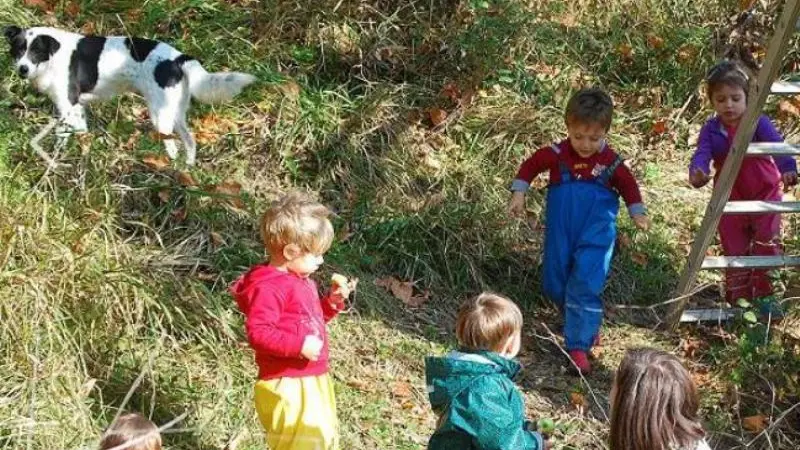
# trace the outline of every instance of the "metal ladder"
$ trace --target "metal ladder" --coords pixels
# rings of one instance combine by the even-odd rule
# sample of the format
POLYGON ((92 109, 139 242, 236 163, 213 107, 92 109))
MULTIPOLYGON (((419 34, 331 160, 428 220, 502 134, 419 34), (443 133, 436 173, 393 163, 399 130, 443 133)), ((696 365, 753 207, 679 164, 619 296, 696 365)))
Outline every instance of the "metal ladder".
POLYGON ((781 143, 750 143, 768 95, 800 95, 800 83, 775 82, 781 68, 784 56, 800 15, 800 0, 786 0, 768 47, 765 61, 759 72, 756 82, 751 84, 748 96, 748 104, 732 144, 731 149, 716 183, 703 220, 695 239, 685 268, 676 290, 675 301, 671 306, 666 317, 666 323, 674 329, 680 323, 691 291, 695 284, 699 270, 718 270, 730 268, 763 269, 800 266, 800 256, 760 256, 706 257, 706 251, 716 233, 719 222, 723 214, 800 213, 800 202, 742 201, 728 201, 733 186, 744 158, 748 155, 789 156, 800 156, 800 145, 781 143))

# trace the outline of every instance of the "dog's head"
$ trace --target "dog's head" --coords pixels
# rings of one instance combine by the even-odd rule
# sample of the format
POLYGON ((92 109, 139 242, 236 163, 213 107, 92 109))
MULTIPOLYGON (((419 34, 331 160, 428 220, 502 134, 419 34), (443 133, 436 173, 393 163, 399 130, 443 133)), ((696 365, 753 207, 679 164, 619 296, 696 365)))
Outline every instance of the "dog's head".
POLYGON ((10 53, 15 62, 15 65, 20 76, 28 79, 32 79, 36 78, 48 69, 51 57, 58 51, 61 45, 55 38, 34 28, 26 30, 14 25, 3 28, 3 34, 8 42, 10 47, 10 53))

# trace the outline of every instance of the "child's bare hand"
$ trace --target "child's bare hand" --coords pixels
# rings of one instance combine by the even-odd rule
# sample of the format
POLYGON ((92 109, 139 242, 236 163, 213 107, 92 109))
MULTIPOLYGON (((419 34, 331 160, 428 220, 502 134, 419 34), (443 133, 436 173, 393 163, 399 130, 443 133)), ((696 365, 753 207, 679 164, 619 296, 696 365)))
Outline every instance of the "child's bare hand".
POLYGON ((784 192, 788 192, 789 188, 798 184, 798 176, 797 172, 791 171, 793 172, 786 172, 782 174, 782 179, 784 188, 784 192))
POLYGON ((693 187, 698 188, 702 187, 710 181, 711 177, 707 174, 705 174, 701 169, 697 169, 690 174, 690 178, 689 180, 693 187))
POLYGON ((525 212, 525 192, 513 192, 511 200, 509 204, 508 210, 511 215, 518 217, 524 216, 525 212))
POLYGON ((323 341, 314 335, 309 335, 305 337, 302 348, 301 353, 302 356, 311 361, 317 361, 320 355, 323 345, 323 341))
POLYGON ((632 216, 632 219, 637 228, 646 231, 649 229, 651 223, 650 218, 645 215, 640 214, 632 216))

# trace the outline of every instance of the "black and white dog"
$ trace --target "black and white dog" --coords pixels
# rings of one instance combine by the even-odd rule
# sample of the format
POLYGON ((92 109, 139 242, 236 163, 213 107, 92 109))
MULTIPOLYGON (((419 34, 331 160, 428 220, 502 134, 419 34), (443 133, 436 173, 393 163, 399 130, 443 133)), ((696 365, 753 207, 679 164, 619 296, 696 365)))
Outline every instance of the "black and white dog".
POLYGON ((153 124, 158 132, 163 135, 166 151, 171 158, 176 158, 178 150, 172 133, 176 131, 186 150, 186 162, 191 165, 195 163, 196 144, 188 127, 186 115, 192 97, 206 103, 229 101, 256 78, 252 75, 235 72, 209 73, 193 58, 162 42, 146 39, 117 36, 86 36, 52 28, 37 27, 25 29, 10 25, 2 30, 10 45, 10 51, 20 76, 30 80, 36 89, 48 95, 55 104, 61 119, 69 131, 83 131, 87 128, 83 103, 106 99, 127 91, 136 91, 145 98, 153 124))

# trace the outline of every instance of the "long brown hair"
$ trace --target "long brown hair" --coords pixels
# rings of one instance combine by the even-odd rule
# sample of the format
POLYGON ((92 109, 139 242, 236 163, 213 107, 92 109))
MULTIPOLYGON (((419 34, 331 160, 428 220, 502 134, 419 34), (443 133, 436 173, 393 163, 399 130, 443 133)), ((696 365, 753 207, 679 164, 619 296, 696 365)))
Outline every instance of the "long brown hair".
POLYGON ((693 449, 704 436, 704 432, 696 414, 699 408, 697 389, 689 373, 676 357, 663 351, 647 348, 628 350, 617 372, 612 390, 610 450, 648 450, 693 449))

